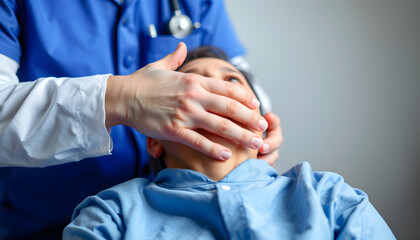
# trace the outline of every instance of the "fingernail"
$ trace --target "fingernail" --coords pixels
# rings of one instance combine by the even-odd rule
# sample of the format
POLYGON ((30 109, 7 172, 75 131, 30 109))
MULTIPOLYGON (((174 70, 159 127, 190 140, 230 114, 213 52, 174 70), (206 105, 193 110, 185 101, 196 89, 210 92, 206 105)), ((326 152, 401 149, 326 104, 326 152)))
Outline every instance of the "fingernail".
POLYGON ((262 153, 264 153, 264 154, 269 152, 270 148, 270 145, 268 144, 264 144, 262 148, 262 153))
POLYGON ((227 160, 231 158, 232 154, 231 152, 227 151, 223 150, 225 151, 222 151, 220 155, 222 159, 223 160, 227 160))
POLYGON ((253 148, 257 149, 261 148, 263 144, 263 140, 260 138, 254 137, 252 140, 251 144, 253 148))
POLYGON ((256 108, 258 108, 260 106, 260 102, 256 99, 254 98, 252 101, 252 105, 256 108))
POLYGON ((268 125, 267 121, 264 119, 260 119, 259 122, 259 127, 261 131, 265 131, 267 129, 268 125))

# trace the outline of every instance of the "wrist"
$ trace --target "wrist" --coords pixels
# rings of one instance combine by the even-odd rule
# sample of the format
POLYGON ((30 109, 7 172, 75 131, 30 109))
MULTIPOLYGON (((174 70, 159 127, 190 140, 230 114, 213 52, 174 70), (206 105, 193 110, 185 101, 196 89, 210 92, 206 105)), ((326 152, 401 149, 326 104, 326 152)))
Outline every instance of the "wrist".
POLYGON ((106 115, 105 122, 105 126, 108 128, 117 125, 124 124, 123 118, 124 114, 123 112, 124 108, 122 105, 122 97, 123 99, 122 90, 122 83, 124 76, 118 76, 110 75, 107 80, 105 95, 105 111, 106 115))

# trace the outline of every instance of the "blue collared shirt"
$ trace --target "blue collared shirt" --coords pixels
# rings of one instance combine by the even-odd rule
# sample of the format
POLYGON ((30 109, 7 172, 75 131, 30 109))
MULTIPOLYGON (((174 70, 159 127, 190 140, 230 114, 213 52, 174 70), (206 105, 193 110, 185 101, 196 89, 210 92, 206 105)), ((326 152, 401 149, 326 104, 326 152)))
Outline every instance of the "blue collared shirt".
POLYGON ((343 181, 341 176, 328 172, 312 172, 310 165, 305 162, 297 165, 283 175, 279 175, 276 170, 263 161, 250 159, 240 165, 219 182, 212 181, 203 174, 191 170, 181 169, 164 169, 153 182, 143 179, 135 179, 104 191, 83 201, 75 210, 72 221, 64 231, 64 239, 140 239, 289 239, 395 239, 389 227, 368 200, 368 196, 362 191, 351 187, 343 181))

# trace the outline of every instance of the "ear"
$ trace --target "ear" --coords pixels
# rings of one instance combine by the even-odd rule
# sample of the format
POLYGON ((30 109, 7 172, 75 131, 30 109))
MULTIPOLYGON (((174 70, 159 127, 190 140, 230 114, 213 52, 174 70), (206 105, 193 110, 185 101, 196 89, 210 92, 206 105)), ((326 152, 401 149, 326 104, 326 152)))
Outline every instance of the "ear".
POLYGON ((153 138, 147 137, 147 148, 148 152, 153 158, 157 158, 161 156, 163 152, 163 148, 161 142, 158 140, 153 138))

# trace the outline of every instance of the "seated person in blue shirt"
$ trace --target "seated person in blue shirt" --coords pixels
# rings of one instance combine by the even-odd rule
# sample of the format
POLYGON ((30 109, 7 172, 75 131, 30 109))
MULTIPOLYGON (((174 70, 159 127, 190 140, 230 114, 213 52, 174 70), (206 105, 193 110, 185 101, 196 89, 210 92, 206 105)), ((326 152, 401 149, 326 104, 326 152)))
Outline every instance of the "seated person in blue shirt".
MULTIPOLYGON (((281 176, 266 162, 256 159, 257 151, 220 137, 212 133, 202 131, 203 135, 232 149, 232 158, 227 161, 211 161, 207 155, 179 143, 147 138, 148 150, 154 161, 155 167, 162 169, 153 181, 139 178, 123 183, 84 200, 75 210, 71 222, 64 230, 63 239, 138 239, 139 237, 149 239, 395 239, 390 229, 369 201, 365 193, 346 184, 341 176, 327 172, 312 172, 310 165, 305 162, 297 165, 281 176)), ((253 93, 247 78, 243 73, 229 63, 221 51, 210 47, 203 47, 190 52, 179 71, 230 81, 253 93)))

